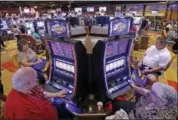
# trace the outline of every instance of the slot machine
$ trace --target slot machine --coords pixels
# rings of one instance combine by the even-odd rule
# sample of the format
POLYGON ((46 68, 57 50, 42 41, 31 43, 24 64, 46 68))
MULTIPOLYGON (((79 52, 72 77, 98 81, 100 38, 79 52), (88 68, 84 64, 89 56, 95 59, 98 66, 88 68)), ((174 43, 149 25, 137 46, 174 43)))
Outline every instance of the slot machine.
POLYGON ((61 23, 56 22, 57 26, 62 26, 64 31, 62 32, 60 28, 55 28, 54 21, 49 21, 53 23, 49 24, 48 22, 48 25, 53 25, 47 30, 49 30, 51 35, 56 35, 54 40, 53 37, 49 37, 46 42, 47 44, 48 49, 51 63, 50 66, 50 75, 49 80, 46 85, 45 83, 44 89, 47 91, 52 92, 56 92, 61 90, 64 89, 67 91, 67 96, 63 99, 61 100, 65 102, 65 104, 66 108, 71 112, 75 114, 76 113, 81 113, 82 111, 81 106, 80 106, 86 95, 88 91, 87 90, 87 84, 88 86, 87 79, 87 54, 86 49, 82 43, 81 41, 70 40, 63 39, 65 40, 61 40, 59 35, 60 35, 61 34, 62 37, 67 38, 68 34, 67 24, 60 22, 61 23), (61 33, 59 34, 58 30, 61 33))
POLYGON ((13 32, 10 30, 8 22, 9 22, 8 19, 0 19, 0 35, 7 35, 11 33, 13 32))
POLYGON ((5 30, 9 29, 8 23, 6 19, 1 19, 1 23, 0 27, 1 25, 1 30, 5 30))
POLYGON ((116 18, 110 21, 109 36, 114 38, 110 40, 110 39, 102 41, 100 40, 97 42, 93 49, 92 61, 93 65, 93 86, 95 86, 96 94, 99 98, 97 99, 99 99, 105 103, 109 102, 111 100, 115 99, 115 98, 124 94, 130 89, 130 86, 128 82, 131 78, 130 64, 129 64, 132 45, 132 37, 121 37, 123 35, 128 35, 132 26, 133 19, 129 17, 125 17, 127 18, 116 18), (120 35, 119 39, 117 35, 120 35))
POLYGON ((44 20, 36 20, 35 22, 34 20, 35 30, 39 35, 44 36, 45 36, 47 30, 46 29, 46 25, 44 20))
POLYGON ((33 31, 35 31, 34 25, 33 21, 25 21, 26 32, 29 36, 32 32, 33 31))

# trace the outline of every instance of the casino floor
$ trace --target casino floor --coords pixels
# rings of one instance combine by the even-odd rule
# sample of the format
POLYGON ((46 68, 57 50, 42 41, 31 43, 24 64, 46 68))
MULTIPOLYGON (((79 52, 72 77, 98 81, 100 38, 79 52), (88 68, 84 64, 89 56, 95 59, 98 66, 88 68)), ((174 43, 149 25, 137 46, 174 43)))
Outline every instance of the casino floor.
MULTIPOLYGON (((5 42, 5 43, 7 46, 6 48, 2 49, 1 50, 1 65, 2 79, 2 83, 4 87, 5 96, 6 95, 7 95, 11 89, 12 87, 12 81, 11 79, 13 74, 16 70, 15 66, 14 66, 12 61, 13 55, 17 53, 17 49, 16 44, 17 46, 16 40, 10 40, 5 42)), ((168 84, 176 88, 177 89, 177 68, 177 59, 174 59, 174 60, 167 71, 166 71, 164 75, 159 78, 160 81, 164 83, 168 84)), ((73 39, 82 41, 82 43, 86 46, 88 54, 89 53, 91 53, 93 47, 97 41, 97 40, 101 40, 105 38, 104 37, 88 36, 89 37, 83 36, 85 37, 81 37, 71 38, 73 39)), ((156 35, 162 34, 158 32, 153 31, 155 32, 149 32, 148 34, 150 37, 149 44, 148 46, 152 45, 155 43, 156 35)), ((142 57, 144 53, 145 50, 134 50, 132 53, 132 55, 133 57, 138 59, 142 57)), ((45 57, 44 54, 44 53, 38 55, 41 57, 45 57)), ((3 103, 1 101, 1 107, 3 107, 3 103)), ((1 114, 2 112, 2 111, 0 112, 1 114)))

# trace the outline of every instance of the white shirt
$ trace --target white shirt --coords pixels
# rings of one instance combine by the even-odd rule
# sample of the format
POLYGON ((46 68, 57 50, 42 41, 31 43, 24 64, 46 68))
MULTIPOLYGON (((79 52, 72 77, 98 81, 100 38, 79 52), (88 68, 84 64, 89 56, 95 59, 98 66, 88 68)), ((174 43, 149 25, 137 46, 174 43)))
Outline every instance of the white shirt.
POLYGON ((168 49, 167 48, 161 49, 163 50, 158 50, 155 45, 154 45, 150 47, 146 50, 145 55, 145 57, 143 59, 143 65, 145 65, 151 68, 160 67, 166 68, 168 64, 171 60, 171 55, 168 49))

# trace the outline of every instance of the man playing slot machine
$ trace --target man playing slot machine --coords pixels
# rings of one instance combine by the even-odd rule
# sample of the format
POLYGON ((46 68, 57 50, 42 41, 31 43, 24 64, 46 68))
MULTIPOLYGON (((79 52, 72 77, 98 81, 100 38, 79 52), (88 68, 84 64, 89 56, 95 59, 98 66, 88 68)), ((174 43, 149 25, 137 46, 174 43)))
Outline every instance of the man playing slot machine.
POLYGON ((29 67, 24 67, 19 69, 15 72, 15 73, 12 78, 13 88, 8 95, 5 106, 4 117, 8 120, 18 120, 16 119, 23 120, 49 120, 68 119, 69 119, 71 115, 63 106, 56 104, 54 105, 50 102, 51 98, 64 98, 66 95, 66 91, 64 90, 54 93, 48 92, 43 90, 37 83, 37 74, 35 70, 33 68, 29 67))

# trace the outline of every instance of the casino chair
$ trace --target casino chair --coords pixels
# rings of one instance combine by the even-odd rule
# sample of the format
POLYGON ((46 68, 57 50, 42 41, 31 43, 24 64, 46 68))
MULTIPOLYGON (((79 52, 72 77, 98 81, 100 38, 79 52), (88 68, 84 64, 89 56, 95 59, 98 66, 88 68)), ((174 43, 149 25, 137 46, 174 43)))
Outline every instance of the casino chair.
POLYGON ((36 41, 31 35, 23 34, 21 34, 20 37, 23 41, 24 40, 28 41, 31 48, 37 53, 41 53, 42 51, 42 42, 38 43, 36 41))

